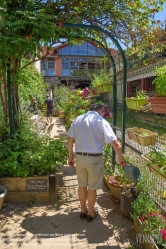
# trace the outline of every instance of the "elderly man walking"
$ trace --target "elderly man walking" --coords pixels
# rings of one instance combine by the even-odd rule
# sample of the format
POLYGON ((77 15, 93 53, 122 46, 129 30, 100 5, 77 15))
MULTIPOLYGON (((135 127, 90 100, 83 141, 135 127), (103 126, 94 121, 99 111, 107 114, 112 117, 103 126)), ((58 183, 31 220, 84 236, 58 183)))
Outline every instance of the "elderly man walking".
POLYGON ((94 207, 96 202, 97 190, 103 187, 104 168, 103 159, 103 150, 104 144, 111 143, 116 152, 118 157, 118 161, 121 166, 125 166, 125 161, 124 157, 122 153, 121 146, 117 138, 108 122, 102 118, 103 109, 103 105, 95 103, 97 104, 92 105, 89 111, 86 113, 77 117, 72 123, 70 128, 67 134, 68 136, 67 144, 68 146, 68 163, 70 167, 74 167, 73 142, 75 138, 76 165, 76 171, 78 182, 78 194, 80 202, 81 208, 80 218, 89 221, 93 221, 98 214, 98 210, 94 207), (88 203, 88 208, 86 207, 86 200, 88 203))

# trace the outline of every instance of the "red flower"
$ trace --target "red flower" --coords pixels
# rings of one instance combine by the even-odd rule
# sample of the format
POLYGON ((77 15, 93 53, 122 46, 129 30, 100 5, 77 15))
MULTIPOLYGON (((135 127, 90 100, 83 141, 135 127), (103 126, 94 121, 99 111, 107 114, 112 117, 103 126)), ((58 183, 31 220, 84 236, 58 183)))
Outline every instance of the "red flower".
POLYGON ((141 216, 140 219, 142 222, 146 220, 147 219, 143 216, 141 216))
POLYGON ((163 239, 166 241, 166 228, 160 230, 160 234, 161 234, 163 239))
POLYGON ((146 215, 148 216, 157 216, 158 213, 155 211, 153 212, 146 215))

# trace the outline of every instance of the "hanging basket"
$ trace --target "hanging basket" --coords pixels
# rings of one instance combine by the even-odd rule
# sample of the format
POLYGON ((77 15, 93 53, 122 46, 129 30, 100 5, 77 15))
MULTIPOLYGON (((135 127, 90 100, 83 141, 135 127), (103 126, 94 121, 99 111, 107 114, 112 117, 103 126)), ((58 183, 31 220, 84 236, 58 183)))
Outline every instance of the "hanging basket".
POLYGON ((141 110, 141 106, 145 104, 147 104, 147 100, 146 99, 142 99, 130 98, 126 98, 126 104, 129 110, 130 109, 131 109, 139 111, 141 110))
POLYGON ((146 146, 155 145, 156 143, 158 134, 154 132, 150 131, 146 129, 135 127, 131 128, 126 129, 129 139, 137 143, 142 146, 146 146))
POLYGON ((111 84, 104 84, 103 87, 103 93, 109 93, 113 91, 113 85, 111 84))
POLYGON ((98 86, 96 87, 98 92, 99 93, 103 93, 103 85, 98 86))

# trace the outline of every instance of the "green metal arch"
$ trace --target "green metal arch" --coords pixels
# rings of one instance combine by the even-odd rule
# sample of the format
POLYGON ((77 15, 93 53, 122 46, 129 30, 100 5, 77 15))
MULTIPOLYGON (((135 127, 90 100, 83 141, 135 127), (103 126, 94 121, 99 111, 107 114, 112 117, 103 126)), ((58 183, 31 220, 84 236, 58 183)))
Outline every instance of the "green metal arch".
MULTIPOLYGON (((113 130, 116 135, 116 113, 117 97, 116 99, 117 95, 117 91, 116 78, 116 65, 113 57, 110 53, 110 56, 109 56, 112 63, 113 69, 113 83, 114 81, 113 88, 113 114, 114 114, 112 120, 113 118, 113 130)), ((115 168, 115 158, 116 154, 114 149, 112 147, 112 164, 115 168)), ((99 44, 99 45, 103 47, 103 44, 100 42, 92 38, 89 38, 89 40, 91 40, 99 44)))
MULTIPOLYGON (((124 154, 125 148, 125 134, 126 116, 126 105, 125 101, 126 95, 126 85, 127 69, 126 60, 124 52, 118 41, 114 38, 112 34, 106 30, 103 29, 97 26, 91 25, 79 24, 65 23, 64 22, 63 27, 86 29, 92 29, 105 34, 112 40, 117 47, 119 51, 122 58, 123 68, 123 79, 122 98, 122 138, 121 143, 122 147, 122 151, 124 154)), ((115 100, 117 96, 117 87, 113 89, 113 98, 115 102, 115 100)), ((116 83, 116 73, 114 60, 112 61, 114 66, 113 67, 115 77, 114 79, 116 83)), ((115 125, 116 123, 116 118, 115 120, 115 125)), ((116 85, 115 83, 114 85, 116 85)))

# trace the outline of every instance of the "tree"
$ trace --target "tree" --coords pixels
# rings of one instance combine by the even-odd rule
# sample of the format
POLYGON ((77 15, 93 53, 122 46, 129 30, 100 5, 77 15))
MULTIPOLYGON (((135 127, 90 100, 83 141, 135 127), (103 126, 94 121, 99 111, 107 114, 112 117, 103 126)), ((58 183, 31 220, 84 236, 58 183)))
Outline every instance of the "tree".
POLYGON ((106 42, 106 37, 91 30, 69 29, 63 27, 63 23, 80 23, 96 25, 110 31, 112 35, 126 45, 133 43, 135 47, 140 39, 145 39, 149 42, 151 42, 151 38, 150 31, 153 31, 155 25, 154 14, 160 10, 161 6, 165 1, 163 0, 158 1, 152 0, 137 0, 131 1, 115 0, 111 1, 99 0, 28 0, 8 0, 6 1, 0 0, 0 66, 1 70, 0 78, 1 80, 0 85, 1 89, 0 98, 4 111, 5 121, 8 114, 6 107, 8 101, 7 96, 6 73, 7 69, 11 70, 12 84, 12 101, 13 115, 15 117, 15 129, 19 127, 18 119, 19 115, 19 93, 18 88, 19 86, 15 80, 15 74, 27 66, 25 65, 21 68, 21 59, 25 57, 28 58, 33 58, 33 62, 36 60, 41 59, 40 50, 41 52, 41 45, 46 46, 48 50, 54 44, 66 40, 70 43, 80 42, 80 38, 84 41, 87 37, 91 37, 102 42, 106 42))

